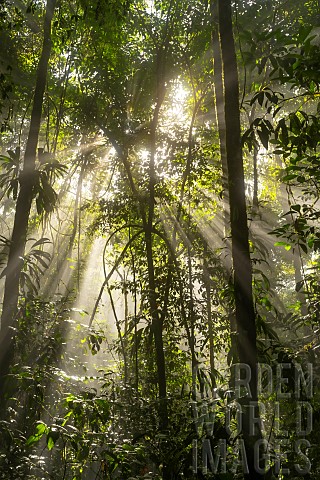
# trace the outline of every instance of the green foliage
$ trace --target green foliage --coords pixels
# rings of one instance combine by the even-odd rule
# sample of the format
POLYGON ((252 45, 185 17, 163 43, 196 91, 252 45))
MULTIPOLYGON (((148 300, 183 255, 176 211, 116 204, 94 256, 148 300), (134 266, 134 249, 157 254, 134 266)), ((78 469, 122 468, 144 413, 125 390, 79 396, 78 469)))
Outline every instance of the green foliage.
MULTIPOLYGON (((20 306, 15 327, 16 350, 8 384, 8 410, 0 423, 0 478, 7 479, 163 479, 204 478, 192 471, 192 441, 208 438, 213 449, 221 438, 228 440, 228 465, 236 459, 237 434, 234 428, 230 436, 224 427, 225 409, 234 402, 229 369, 236 360, 233 325, 234 298, 229 243, 229 226, 225 223, 226 179, 222 178, 220 153, 212 90, 211 15, 207 1, 82 1, 60 3, 52 27, 52 48, 33 186, 34 208, 29 230, 42 226, 40 240, 30 238, 22 262, 20 306), (159 319, 166 377, 166 399, 160 399, 154 317, 159 319), (217 411, 210 435, 208 424, 199 434, 189 400, 193 399, 207 421, 205 406, 213 402, 217 411), (92 329, 83 324, 95 307, 92 329), (165 403, 168 421, 165 428, 160 424, 165 403), (147 254, 147 233, 151 236, 151 259, 147 254)), ((252 5, 245 1, 238 5, 235 19, 242 98, 244 151, 249 199, 252 179, 258 182, 258 204, 250 209, 250 240, 259 360, 271 366, 273 373, 280 362, 318 362, 320 305, 319 276, 320 231, 319 226, 319 32, 314 28, 317 9, 312 2, 257 1, 252 5), (256 178, 252 175, 253 155, 257 164, 256 178)), ((3 223, 1 260, 10 247, 12 203, 5 204, 5 195, 13 202, 19 193, 20 174, 30 115, 30 103, 41 41, 37 28, 44 4, 32 1, 25 5, 6 3, 0 7, 1 36, 11 61, 1 51, 0 98, 2 145, 0 181, 3 223)), ((312 479, 318 478, 319 402, 318 392, 312 400, 316 424, 311 436, 312 479)), ((294 402, 287 401, 283 415, 291 442, 295 440, 294 402)), ((270 395, 266 400, 268 434, 273 440, 272 406, 276 396, 270 395)), ((242 478, 230 472, 205 478, 242 478)), ((286 392, 293 392, 294 378, 290 373, 286 392)), ((319 371, 315 366, 315 384, 318 389, 319 371)))
POLYGON ((15 151, 11 150, 8 151, 8 156, 2 155, 0 157, 1 166, 4 171, 0 176, 0 186, 8 196, 12 195, 15 200, 17 199, 18 187, 19 183, 20 163, 20 147, 16 147, 15 151))
POLYGON ((48 214, 54 210, 57 199, 57 194, 53 187, 54 182, 65 174, 67 170, 66 166, 62 165, 58 161, 54 160, 50 154, 45 152, 40 151, 38 152, 39 168, 36 170, 33 190, 33 194, 36 201, 37 213, 41 216, 44 212, 48 214))
MULTIPOLYGON (((20 280, 20 284, 23 291, 32 294, 37 294, 40 287, 40 281, 42 276, 49 265, 51 258, 51 254, 35 247, 40 247, 52 242, 47 238, 41 238, 33 243, 30 249, 20 260, 23 265, 20 280)), ((5 267, 1 272, 0 279, 6 275, 8 267, 5 267)), ((3 243, 8 247, 10 247, 10 241, 4 239, 3 243)), ((28 239, 28 241, 34 240, 36 239, 28 239)))

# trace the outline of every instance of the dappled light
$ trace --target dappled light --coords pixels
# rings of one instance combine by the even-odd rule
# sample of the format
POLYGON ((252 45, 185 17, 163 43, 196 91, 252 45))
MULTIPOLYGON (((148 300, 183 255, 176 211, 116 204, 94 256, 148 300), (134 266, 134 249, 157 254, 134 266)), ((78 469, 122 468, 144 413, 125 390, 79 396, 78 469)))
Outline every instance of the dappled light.
POLYGON ((237 479, 241 480, 319 478, 320 467, 319 436, 320 401, 319 340, 320 161, 319 58, 318 6, 315 2, 269 1, 242 2, 173 0, 65 1, 48 0, 41 2, 2 2, 0 9, 0 140, 0 284, 1 306, 0 341, 0 480, 156 480, 237 479))

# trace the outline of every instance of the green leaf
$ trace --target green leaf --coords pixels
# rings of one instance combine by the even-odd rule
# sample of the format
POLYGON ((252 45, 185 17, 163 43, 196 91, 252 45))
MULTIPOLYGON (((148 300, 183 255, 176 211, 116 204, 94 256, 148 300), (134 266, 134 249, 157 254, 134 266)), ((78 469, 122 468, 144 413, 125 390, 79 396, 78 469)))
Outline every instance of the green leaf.
POLYGON ((306 179, 305 178, 304 176, 300 175, 297 177, 297 181, 300 183, 304 183, 306 179))
POLYGON ((286 242, 282 241, 278 241, 280 242, 276 242, 275 241, 274 246, 282 246, 286 249, 285 250, 289 251, 292 247, 291 245, 286 242))
POLYGON ((38 435, 42 435, 48 431, 48 428, 46 424, 42 422, 38 423, 36 427, 37 433, 38 435))
POLYGON ((296 212, 300 212, 301 208, 301 205, 297 204, 298 205, 291 205, 290 209, 296 212))
POLYGON ((306 245, 302 243, 299 243, 299 245, 303 252, 307 254, 308 253, 308 249, 306 245))
POLYGON ((60 435, 60 434, 58 430, 50 430, 50 431, 47 436, 47 447, 49 451, 53 448, 60 435))
POLYGON ((36 435, 32 435, 27 439, 26 444, 26 446, 28 447, 32 446, 35 443, 39 441, 41 437, 40 437, 36 435))
POLYGON ((260 105, 261 106, 262 106, 264 99, 264 92, 262 91, 260 92, 259 93, 257 97, 258 102, 260 105))
POLYGON ((43 237, 42 238, 35 242, 32 246, 32 248, 36 247, 37 246, 49 243, 51 243, 51 240, 49 238, 43 237))
POLYGON ((284 175, 286 176, 282 177, 282 181, 285 182, 295 179, 298 176, 295 174, 290 174, 288 175, 284 175))
POLYGON ((304 284, 304 280, 299 281, 297 284, 296 282, 296 286, 295 288, 296 292, 299 292, 302 288, 304 284))
POLYGON ((261 142, 265 149, 268 149, 269 136, 269 132, 267 128, 264 124, 265 123, 261 123, 260 126, 261 130, 257 130, 258 135, 261 141, 261 142))
POLYGON ((46 424, 42 422, 39 422, 36 426, 36 433, 33 435, 32 435, 27 439, 26 444, 27 447, 31 446, 35 443, 39 441, 44 434, 48 432, 48 428, 46 424))

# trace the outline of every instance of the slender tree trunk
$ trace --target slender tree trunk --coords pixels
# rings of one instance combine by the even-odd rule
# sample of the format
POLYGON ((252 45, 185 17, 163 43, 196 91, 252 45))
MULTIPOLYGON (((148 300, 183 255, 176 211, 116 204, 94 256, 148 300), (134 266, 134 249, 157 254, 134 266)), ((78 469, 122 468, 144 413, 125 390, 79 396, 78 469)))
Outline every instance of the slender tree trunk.
MULTIPOLYGON (((294 272, 296 294, 296 298, 300 303, 300 312, 302 316, 306 316, 308 313, 308 308, 306 300, 306 294, 301 292, 305 289, 303 283, 304 279, 303 262, 301 255, 301 251, 299 246, 295 244, 295 247, 291 250, 294 272)), ((280 196, 282 211, 287 213, 283 215, 285 219, 286 223, 293 223, 294 221, 292 214, 288 213, 291 208, 290 195, 290 191, 288 191, 284 183, 280 183, 280 196)), ((280 158, 276 156, 277 163, 280 168, 283 168, 283 164, 280 158)), ((306 335, 310 333, 310 332, 307 326, 304 326, 304 334, 306 335)))
POLYGON ((22 259, 25 251, 29 218, 33 196, 34 177, 37 149, 40 127, 44 94, 46 83, 48 66, 51 50, 51 24, 56 3, 56 0, 48 0, 46 10, 44 22, 44 32, 43 45, 38 67, 29 132, 25 151, 23 169, 20 176, 20 188, 16 205, 16 210, 8 260, 6 271, 6 277, 4 291, 3 308, 1 320, 0 343, 0 393, 3 400, 5 378, 8 373, 13 356, 13 338, 14 334, 12 329, 17 312, 20 274, 23 267, 23 263, 22 259))
POLYGON ((150 137, 151 144, 150 153, 149 182, 149 194, 148 217, 144 222, 145 241, 148 270, 149 302, 152 321, 152 328, 155 344, 157 370, 160 405, 160 413, 161 427, 166 429, 168 422, 166 399, 166 379, 165 360, 162 331, 163 327, 163 320, 158 311, 157 302, 156 286, 154 264, 153 241, 153 225, 155 202, 155 188, 156 182, 155 165, 156 143, 156 130, 158 122, 158 117, 162 100, 162 96, 158 99, 151 128, 150 137))
MULTIPOLYGON (((193 292, 192 270, 191 253, 190 245, 188 245, 188 279, 189 301, 189 305, 188 320, 186 317, 186 322, 189 326, 189 345, 191 352, 192 379, 192 390, 193 400, 196 400, 197 380, 198 368, 198 364, 196 356, 196 350, 195 327, 194 297, 193 292)), ((203 382, 200 381, 200 375, 199 377, 200 389, 201 395, 203 395, 203 382)))
POLYGON ((253 154, 253 213, 257 213, 259 208, 258 189, 258 160, 259 146, 257 140, 254 141, 253 154))
POLYGON ((224 76, 226 143, 228 175, 232 253, 234 277, 233 281, 235 301, 237 333, 237 346, 239 361, 249 367, 251 375, 249 382, 250 395, 243 397, 243 432, 248 464, 248 473, 244 473, 246 479, 255 479, 264 478, 255 471, 254 460, 254 442, 260 435, 260 431, 255 435, 250 435, 249 409, 250 401, 257 402, 257 360, 255 316, 252 293, 252 271, 249 248, 244 176, 241 142, 240 113, 239 106, 239 87, 236 56, 233 34, 231 0, 219 0, 218 4, 219 12, 219 23, 224 76))
MULTIPOLYGON (((159 313, 157 305, 157 299, 155 275, 154 262, 153 239, 153 226, 155 203, 155 193, 156 177, 155 166, 156 144, 156 133, 158 122, 159 112, 165 95, 163 64, 159 54, 158 60, 157 95, 156 105, 150 130, 150 152, 149 175, 149 192, 147 215, 145 206, 139 196, 134 180, 130 164, 128 160, 128 153, 127 149, 122 149, 114 140, 107 129, 104 129, 105 135, 109 138, 119 155, 123 163, 132 193, 137 200, 141 216, 146 249, 146 253, 148 274, 148 293, 153 335, 155 344, 158 384, 160 403, 160 407, 159 412, 160 416, 161 428, 166 428, 168 423, 167 407, 166 400, 166 380, 165 359, 162 330, 163 326, 163 317, 159 313)), ((90 319, 91 324, 105 284, 104 282, 90 319)))
POLYGON ((212 315, 211 292, 211 280, 208 268, 209 267, 208 260, 208 252, 207 243, 204 244, 203 261, 203 279, 206 292, 206 299, 207 321, 208 326, 209 346, 209 357, 211 374, 212 394, 214 397, 214 390, 216 386, 216 382, 214 374, 215 370, 215 360, 214 341, 213 322, 212 315))
POLYGON ((300 246, 296 245, 293 250, 293 258, 294 272, 296 288, 296 292, 297 299, 300 303, 300 307, 301 315, 305 317, 308 313, 308 311, 305 294, 300 290, 303 290, 303 286, 304 277, 303 273, 302 260, 300 254, 299 247, 300 246))
MULTIPOLYGON (((130 251, 132 263, 133 279, 133 284, 134 292, 133 296, 134 304, 134 357, 135 382, 135 387, 137 397, 139 394, 139 364, 138 350, 137 327, 137 298, 136 275, 136 269, 133 251, 130 244, 130 251)), ((129 240, 131 237, 131 231, 129 228, 129 240)))
POLYGON ((71 68, 71 55, 70 52, 66 60, 63 83, 62 90, 60 95, 60 99, 55 128, 54 136, 52 144, 52 150, 55 154, 57 147, 59 134, 63 117, 63 112, 66 98, 66 94, 69 81, 70 74, 71 68))
POLYGON ((226 148, 226 131, 224 105, 223 73, 222 66, 221 49, 219 39, 219 25, 218 4, 217 0, 211 0, 210 4, 212 23, 212 42, 214 66, 213 71, 215 100, 217 121, 219 137, 221 162, 222 168, 223 205, 224 211, 225 235, 226 236, 229 229, 229 223, 230 219, 229 208, 228 177, 227 155, 226 148))
POLYGON ((128 369, 127 352, 123 336, 121 332, 121 325, 119 320, 118 317, 111 290, 109 286, 107 284, 107 289, 112 309, 115 321, 118 334, 118 337, 120 342, 123 359, 124 365, 124 381, 126 385, 128 381, 128 369))
MULTIPOLYGON (((259 208, 258 187, 259 183, 258 164, 259 142, 255 133, 254 132, 253 145, 253 194, 252 207, 253 213, 258 213, 259 208)), ((254 104, 251 109, 250 113, 248 115, 249 124, 252 125, 255 119, 256 108, 256 104, 254 104)))
MULTIPOLYGON (((223 208, 224 235, 226 244, 225 265, 227 280, 230 287, 232 283, 232 269, 231 246, 229 240, 230 216, 228 178, 228 169, 226 145, 226 128, 223 79, 223 71, 221 51, 221 47, 219 37, 219 15, 218 0, 211 0, 210 4, 212 23, 212 40, 214 67, 213 71, 217 121, 219 136, 219 140, 221 163, 222 168, 223 208)), ((230 304, 227 311, 230 324, 231 342, 231 356, 234 362, 237 360, 236 333, 236 325, 234 307, 230 304)))

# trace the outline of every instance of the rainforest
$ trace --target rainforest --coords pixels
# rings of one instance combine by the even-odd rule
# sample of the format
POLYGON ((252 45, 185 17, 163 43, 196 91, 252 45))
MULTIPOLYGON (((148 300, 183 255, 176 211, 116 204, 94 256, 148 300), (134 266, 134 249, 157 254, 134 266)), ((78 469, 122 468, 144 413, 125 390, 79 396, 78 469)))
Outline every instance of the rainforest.
POLYGON ((0 480, 197 480, 247 480, 320 479, 320 3, 316 0, 0 0, 0 480))

